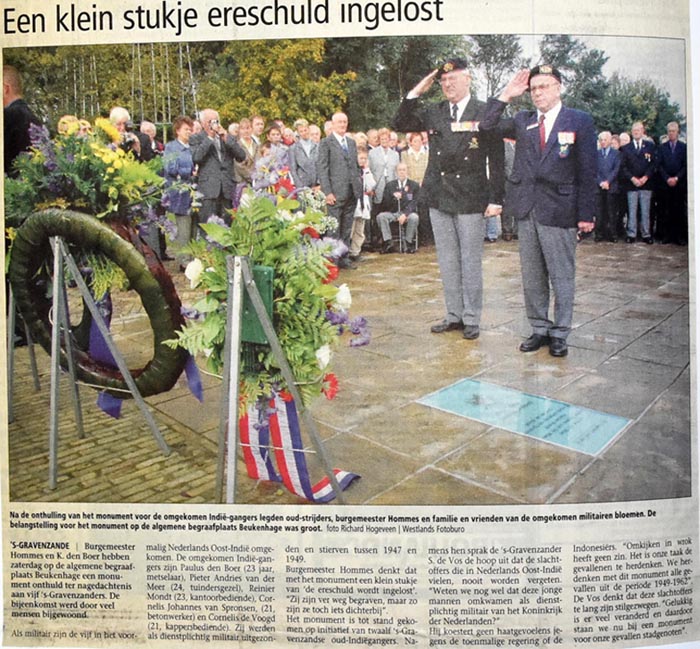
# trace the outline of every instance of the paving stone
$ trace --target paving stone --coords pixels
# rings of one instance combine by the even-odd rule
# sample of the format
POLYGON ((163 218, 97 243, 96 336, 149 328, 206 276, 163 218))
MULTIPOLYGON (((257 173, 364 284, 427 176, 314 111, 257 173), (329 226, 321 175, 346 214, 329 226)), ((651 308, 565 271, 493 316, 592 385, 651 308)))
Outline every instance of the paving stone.
MULTIPOLYGON (((357 270, 341 271, 339 282, 347 282, 353 293, 352 314, 367 316, 374 339, 368 347, 350 348, 345 334, 336 349, 333 368, 340 380, 340 392, 333 402, 320 398, 309 407, 333 465, 362 474, 344 496, 350 504, 481 504, 607 501, 689 496, 691 470, 688 275, 687 249, 674 246, 635 246, 583 242, 577 251, 578 284, 569 356, 554 360, 545 348, 531 355, 518 352, 519 342, 531 332, 524 314, 517 242, 499 242, 484 249, 484 309, 479 340, 464 341, 459 331, 434 336, 428 329, 444 317, 444 303, 434 248, 424 245, 416 256, 365 254, 357 270), (630 426, 596 458, 420 405, 415 400, 467 377, 632 418, 630 426)), ((62 374, 60 385, 58 486, 48 489, 48 447, 50 363, 45 351, 36 348, 41 390, 34 390, 27 347, 15 350, 13 421, 8 427, 10 498, 17 501, 214 503, 221 497, 215 493, 221 381, 202 373, 205 401, 198 403, 182 378, 171 391, 146 400, 172 453, 164 456, 132 399, 124 403, 122 418, 114 421, 95 408, 95 391, 81 386, 80 393, 86 438, 77 437, 68 379, 62 374)), ((113 332, 133 364, 144 364, 152 354, 152 335, 141 303, 130 293, 116 293, 113 332)), ((254 504, 305 504, 278 484, 250 480, 239 452, 235 501, 254 504)), ((199 298, 177 271, 173 276, 184 305, 199 298)), ((314 480, 325 474, 316 455, 307 456, 314 480)), ((307 431, 302 431, 305 447, 313 449, 307 431)), ((75 306, 72 321, 80 318, 80 306, 75 306)))

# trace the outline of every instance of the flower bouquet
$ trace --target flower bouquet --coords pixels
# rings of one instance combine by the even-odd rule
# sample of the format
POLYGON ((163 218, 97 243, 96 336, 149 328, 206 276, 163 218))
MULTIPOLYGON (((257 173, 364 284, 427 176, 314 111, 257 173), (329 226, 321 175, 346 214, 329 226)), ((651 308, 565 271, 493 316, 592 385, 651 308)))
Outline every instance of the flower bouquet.
MULTIPOLYGON (((6 179, 5 189, 8 236, 12 243, 9 259, 8 273, 17 306, 34 339, 51 353, 51 237, 61 237, 87 278, 94 297, 99 301, 113 287, 133 289, 138 293, 153 330, 153 357, 144 367, 130 370, 142 395, 146 396, 170 389, 182 372, 187 357, 183 350, 174 350, 161 343, 171 338, 182 324, 181 305, 171 279, 150 248, 139 239, 136 226, 161 199, 163 179, 158 173, 159 162, 141 164, 119 147, 121 135, 106 119, 97 119, 92 129, 80 129, 80 122, 66 123, 56 137, 51 138, 44 127, 32 127, 30 133, 32 144, 30 151, 17 159, 15 167, 19 177, 6 179)), ((99 359, 87 334, 95 325, 84 308, 80 324, 71 327, 76 349, 76 372, 79 379, 107 389, 122 397, 129 396, 123 377, 108 358, 99 359)), ((64 368, 68 363, 62 350, 61 359, 64 368)))
MULTIPOLYGON (((250 265, 270 267, 274 270, 272 322, 305 404, 321 394, 333 399, 338 389, 337 379, 330 369, 333 349, 342 333, 349 330, 354 336, 351 344, 366 344, 370 338, 365 318, 350 319, 351 294, 346 284, 333 285, 339 271, 329 257, 334 244, 320 238, 326 217, 323 212, 310 208, 301 211, 297 200, 264 192, 259 196, 249 188, 243 195, 229 227, 215 217, 202 226, 207 238, 192 243, 188 251, 195 257, 186 270, 192 286, 202 289, 202 298, 193 306, 194 316, 171 344, 180 345, 192 353, 205 353, 209 370, 220 375, 222 371, 226 330, 227 272, 227 256, 249 257, 250 265)), ((285 387, 276 359, 268 345, 257 345, 253 356, 244 353, 242 361, 241 393, 245 406, 283 391, 285 387)))

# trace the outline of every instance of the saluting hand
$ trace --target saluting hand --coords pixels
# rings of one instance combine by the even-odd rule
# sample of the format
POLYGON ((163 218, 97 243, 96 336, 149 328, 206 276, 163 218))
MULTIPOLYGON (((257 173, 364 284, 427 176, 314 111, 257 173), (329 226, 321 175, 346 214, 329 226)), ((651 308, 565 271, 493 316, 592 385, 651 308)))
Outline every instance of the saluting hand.
POLYGON ((419 96, 423 94, 429 90, 433 83, 438 73, 438 69, 437 68, 434 70, 420 81, 410 92, 411 95, 419 96))
POLYGON ((504 89, 499 97, 500 100, 507 103, 513 99, 522 95, 529 89, 529 70, 525 69, 522 69, 517 72, 504 89))

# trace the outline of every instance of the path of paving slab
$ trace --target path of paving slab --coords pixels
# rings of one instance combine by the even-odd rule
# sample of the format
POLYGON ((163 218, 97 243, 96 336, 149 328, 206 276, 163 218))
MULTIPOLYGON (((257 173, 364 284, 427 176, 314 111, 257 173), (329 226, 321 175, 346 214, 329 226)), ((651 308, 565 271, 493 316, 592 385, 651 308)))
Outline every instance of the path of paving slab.
MULTIPOLYGON (((484 310, 480 339, 464 341, 459 331, 435 336, 428 329, 443 317, 443 301, 434 247, 423 247, 416 255, 365 255, 356 270, 343 271, 339 281, 348 282, 353 294, 352 315, 364 315, 370 320, 373 338, 369 347, 351 348, 341 341, 333 365, 342 384, 334 401, 319 399, 311 408, 333 465, 361 474, 344 495, 351 504, 503 504, 597 502, 680 497, 691 495, 688 265, 685 247, 584 241, 579 245, 576 306, 568 358, 555 359, 544 349, 528 355, 517 351, 518 344, 529 332, 524 318, 517 241, 487 244, 484 256, 484 310), (466 377, 628 418, 632 423, 596 457, 422 405, 417 400, 466 377)), ((94 407, 95 391, 80 386, 87 437, 77 438, 66 377, 62 379, 58 487, 48 489, 49 358, 38 349, 41 391, 34 391, 26 347, 17 349, 14 379, 14 420, 9 427, 10 497, 14 501, 216 503, 215 476, 220 395, 220 380, 205 376, 205 402, 200 405, 183 385, 147 400, 173 453, 166 457, 159 450, 134 403, 126 403, 122 419, 113 420, 94 407)), ((132 294, 117 295, 113 331, 120 347, 134 360, 147 353, 150 343, 148 325, 132 294)), ((277 485, 247 479, 240 461, 237 503, 303 503, 277 485)), ((173 266, 183 303, 192 302, 196 296, 173 266)), ((317 461, 309 454, 313 477, 323 477, 317 461)))

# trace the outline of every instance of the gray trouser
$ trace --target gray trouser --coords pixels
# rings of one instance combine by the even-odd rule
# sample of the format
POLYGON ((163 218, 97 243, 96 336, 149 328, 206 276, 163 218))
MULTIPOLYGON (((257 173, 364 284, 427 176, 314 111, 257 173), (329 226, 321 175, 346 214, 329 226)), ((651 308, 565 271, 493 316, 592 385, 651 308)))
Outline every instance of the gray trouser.
POLYGON ((571 329, 573 314, 575 287, 576 228, 564 228, 538 224, 533 211, 524 219, 518 222, 520 260, 526 312, 533 333, 566 339, 571 329), (549 319, 550 283, 554 294, 554 321, 549 319))
POLYGON ((430 217, 435 240, 438 261, 443 287, 446 310, 445 321, 450 322, 461 322, 465 325, 479 325, 482 308, 482 261, 484 230, 484 218, 481 213, 467 214, 449 214, 431 206, 430 217))
MULTIPOLYGON (((377 221, 381 231, 383 240, 388 241, 392 239, 390 224, 393 222, 398 221, 399 213, 382 212, 377 215, 377 221)), ((407 215, 408 219, 405 224, 405 239, 407 243, 413 244, 416 239, 416 234, 418 227, 419 217, 417 213, 411 213, 407 215)))

